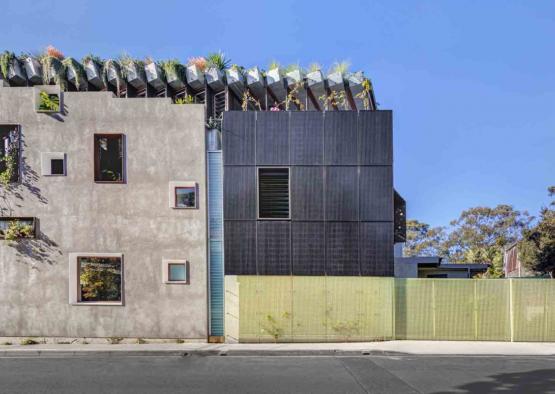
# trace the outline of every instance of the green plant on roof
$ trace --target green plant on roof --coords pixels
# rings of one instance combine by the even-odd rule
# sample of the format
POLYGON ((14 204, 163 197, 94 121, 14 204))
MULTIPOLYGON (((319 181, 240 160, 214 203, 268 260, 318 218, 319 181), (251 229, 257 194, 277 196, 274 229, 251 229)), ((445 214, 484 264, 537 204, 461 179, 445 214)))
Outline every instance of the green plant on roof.
POLYGON ((344 77, 348 72, 350 67, 350 63, 347 61, 343 61, 339 62, 335 62, 331 68, 329 73, 338 73, 344 77))
POLYGON ((280 63, 275 60, 272 60, 269 65, 268 67, 268 71, 279 68, 281 67, 280 63))
POLYGON ((323 68, 322 67, 319 63, 313 62, 315 63, 311 63, 308 68, 308 72, 314 72, 319 71, 323 68))
POLYGON ((362 91, 355 95, 356 98, 358 98, 362 99, 364 108, 365 110, 369 110, 370 108, 370 97, 372 89, 372 85, 369 79, 368 78, 364 78, 362 82, 362 91))
POLYGON ((331 108, 341 108, 348 109, 348 102, 344 91, 337 92, 333 91, 328 95, 321 95, 318 99, 323 105, 325 112, 331 108))
POLYGON ((75 76, 75 81, 74 83, 78 91, 85 84, 87 80, 85 71, 82 65, 73 58, 67 58, 62 61, 62 63, 67 70, 71 69, 75 76))
POLYGON ((6 78, 7 80, 10 65, 13 60, 15 57, 14 53, 9 51, 4 51, 0 56, 0 72, 5 80, 6 78))
POLYGON ((58 94, 49 94, 45 91, 41 91, 39 94, 39 111, 45 111, 58 112, 60 109, 60 100, 58 94))
POLYGON ((91 54, 88 54, 82 58, 82 63, 85 64, 90 63, 88 62, 92 61, 98 65, 103 65, 105 61, 99 57, 95 55, 91 54))
POLYGON ((67 85, 66 76, 66 65, 63 63, 64 57, 63 53, 51 45, 46 48, 44 52, 40 57, 40 61, 42 65, 43 79, 43 84, 49 84, 53 80, 55 84, 59 85, 61 89, 65 89, 67 85))
POLYGON ((298 70, 301 71, 303 70, 299 63, 292 63, 285 67, 284 71, 287 73, 298 70))
POLYGON ((102 66, 102 78, 105 86, 109 85, 108 84, 108 73, 111 69, 115 76, 116 84, 116 88, 119 96, 119 94, 122 80, 123 76, 121 72, 121 68, 117 62, 112 59, 107 59, 102 66))
POLYGON ((195 102, 194 97, 191 95, 186 94, 184 97, 178 98, 175 99, 175 104, 181 105, 188 104, 194 104, 195 102))
POLYGON ((231 70, 233 70, 237 71, 242 74, 244 74, 245 70, 246 69, 242 66, 236 64, 232 64, 230 67, 231 70))
POLYGON ((184 66, 180 64, 180 62, 176 59, 170 59, 172 60, 160 61, 159 65, 165 74, 168 80, 173 81, 171 80, 180 79, 184 82, 186 78, 185 75, 185 70, 184 66))
POLYGON ((136 59, 132 57, 128 54, 124 52, 119 56, 118 61, 121 66, 122 66, 120 71, 123 77, 127 78, 128 74, 128 70, 134 68, 140 73, 144 68, 145 63, 143 61, 136 59))
POLYGON ((188 59, 188 65, 195 65, 202 73, 207 67, 207 59, 201 56, 199 57, 192 57, 188 59))
POLYGON ((207 55, 206 59, 208 68, 212 68, 213 67, 221 71, 223 71, 227 68, 229 67, 231 61, 228 59, 222 51, 217 51, 219 52, 214 52, 207 55))

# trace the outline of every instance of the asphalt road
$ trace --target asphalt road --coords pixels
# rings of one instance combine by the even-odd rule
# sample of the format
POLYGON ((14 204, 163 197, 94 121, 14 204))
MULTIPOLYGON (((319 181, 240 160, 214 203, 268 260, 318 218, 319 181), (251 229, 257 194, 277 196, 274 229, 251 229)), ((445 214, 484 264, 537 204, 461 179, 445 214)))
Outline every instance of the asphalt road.
POLYGON ((83 394, 94 393, 292 393, 445 393, 449 392, 472 393, 555 393, 555 357, 469 357, 393 356, 327 357, 248 357, 196 356, 192 355, 185 357, 162 357, 156 356, 134 357, 95 357, 48 358, 44 357, 0 358, 0 393, 79 393, 83 394))

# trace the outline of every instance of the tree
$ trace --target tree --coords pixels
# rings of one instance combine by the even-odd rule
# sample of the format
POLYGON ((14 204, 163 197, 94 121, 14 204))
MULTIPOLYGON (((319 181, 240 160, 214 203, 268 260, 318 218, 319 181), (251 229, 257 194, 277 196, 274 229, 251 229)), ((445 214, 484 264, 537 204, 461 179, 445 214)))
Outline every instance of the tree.
POLYGON ((447 255, 451 261, 456 263, 471 262, 490 262, 491 266, 486 275, 488 277, 500 277, 504 274, 502 269, 503 259, 503 251, 505 247, 519 239, 523 231, 528 228, 532 219, 527 212, 521 212, 508 205, 499 205, 495 207, 476 207, 463 211, 458 219, 451 222, 452 229, 444 245, 447 255))
MULTIPOLYGON (((550 207, 546 207, 541 210, 540 218, 537 224, 532 228, 524 232, 524 236, 518 246, 519 258, 522 264, 533 271, 545 273, 549 274, 551 278, 555 278, 555 199, 550 203, 550 207)), ((550 197, 555 197, 555 186, 550 186, 548 192, 550 197)))
POLYGON ((404 256, 437 256, 442 255, 443 250, 442 249, 446 236, 444 227, 432 227, 428 224, 420 222, 417 220, 407 220, 406 225, 407 230, 406 239, 406 243, 403 252, 404 256))

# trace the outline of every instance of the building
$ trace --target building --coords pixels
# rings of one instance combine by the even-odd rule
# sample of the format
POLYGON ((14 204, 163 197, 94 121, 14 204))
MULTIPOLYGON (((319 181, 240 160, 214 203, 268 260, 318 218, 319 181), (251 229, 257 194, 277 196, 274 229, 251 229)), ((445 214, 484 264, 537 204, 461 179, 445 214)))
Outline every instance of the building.
POLYGON ((444 262, 443 258, 435 256, 427 257, 419 257, 395 257, 395 277, 401 278, 474 278, 476 275, 485 273, 489 267, 489 264, 481 263, 470 263, 464 264, 444 262))
POLYGON ((538 276, 537 274, 529 269, 523 265, 518 256, 518 242, 516 242, 506 247, 504 251, 503 266, 505 277, 509 278, 532 277, 538 276))
POLYGON ((48 54, 40 61, 31 57, 19 58, 4 52, 8 72, 0 72, 0 181, 3 177, 0 223, 0 312, 0 336, 133 337, 203 339, 224 337, 224 275, 394 276, 393 244, 404 240, 404 201, 393 188, 392 112, 377 109, 372 86, 362 73, 351 74, 293 71, 231 68, 224 70, 192 64, 142 63, 133 59, 101 62, 88 56, 82 63, 48 54))

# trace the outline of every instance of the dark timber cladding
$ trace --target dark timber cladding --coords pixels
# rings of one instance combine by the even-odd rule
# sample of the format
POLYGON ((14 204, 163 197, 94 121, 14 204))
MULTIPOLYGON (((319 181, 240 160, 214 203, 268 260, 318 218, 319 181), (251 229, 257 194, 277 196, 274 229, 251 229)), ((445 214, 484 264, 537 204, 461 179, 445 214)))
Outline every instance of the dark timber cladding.
POLYGON ((224 113, 223 123, 225 255, 226 274, 292 275, 350 275, 393 276, 394 204, 392 161, 392 111, 276 112, 246 112, 232 111, 224 113))

